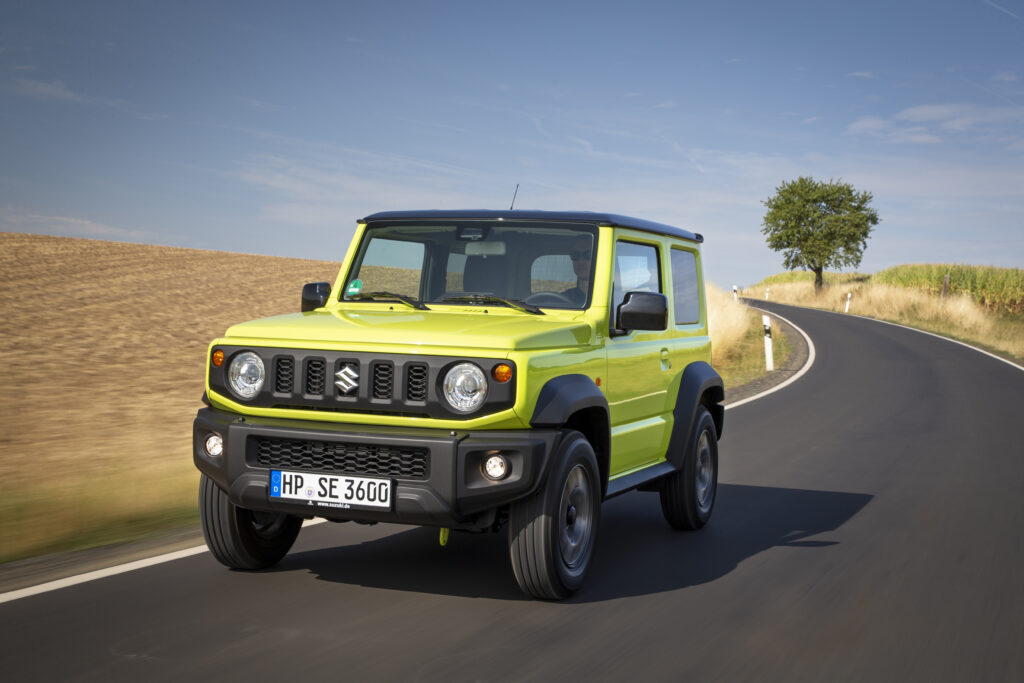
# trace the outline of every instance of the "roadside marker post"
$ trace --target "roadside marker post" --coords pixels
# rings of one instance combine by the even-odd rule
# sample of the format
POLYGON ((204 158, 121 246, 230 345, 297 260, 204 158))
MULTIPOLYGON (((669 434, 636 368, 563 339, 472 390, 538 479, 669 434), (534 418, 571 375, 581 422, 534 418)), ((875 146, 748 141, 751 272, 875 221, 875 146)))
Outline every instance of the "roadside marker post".
POLYGON ((765 352, 766 370, 770 372, 774 371, 773 348, 771 333, 771 321, 769 316, 763 314, 762 319, 765 335, 765 352))
POLYGON ((766 301, 767 301, 769 297, 770 291, 770 287, 768 287, 767 289, 766 287, 765 300, 766 301))
POLYGON ((852 292, 848 293, 847 298, 845 309, 845 313, 849 313, 850 300, 852 296, 852 292))
POLYGON ((734 301, 738 301, 738 286, 734 284, 733 289, 733 293, 734 301))

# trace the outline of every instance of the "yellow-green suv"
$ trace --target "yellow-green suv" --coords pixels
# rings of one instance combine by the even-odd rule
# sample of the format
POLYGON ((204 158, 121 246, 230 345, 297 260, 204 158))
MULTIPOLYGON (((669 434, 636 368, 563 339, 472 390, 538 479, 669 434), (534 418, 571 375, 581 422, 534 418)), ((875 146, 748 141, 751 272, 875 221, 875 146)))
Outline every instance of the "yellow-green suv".
POLYGON ((618 215, 584 212, 498 211, 379 212, 360 221, 336 282, 305 285, 301 312, 237 324, 209 346, 205 403, 194 423, 194 462, 202 473, 199 493, 202 527, 210 550, 221 563, 237 569, 261 569, 277 563, 290 549, 304 519, 424 525, 475 532, 507 529, 510 558, 519 587, 534 598, 562 599, 580 587, 592 561, 602 501, 634 489, 659 492, 664 516, 675 529, 699 529, 712 514, 717 485, 717 444, 723 426, 723 382, 711 366, 700 247, 702 236, 673 227, 618 215))

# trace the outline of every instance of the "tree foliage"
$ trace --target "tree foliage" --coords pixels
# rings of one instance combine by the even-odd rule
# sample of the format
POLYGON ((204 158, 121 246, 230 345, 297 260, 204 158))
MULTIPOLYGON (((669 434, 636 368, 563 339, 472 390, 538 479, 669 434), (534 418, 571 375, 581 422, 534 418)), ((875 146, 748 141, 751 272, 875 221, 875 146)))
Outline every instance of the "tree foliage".
POLYGON ((873 198, 870 192, 857 192, 850 184, 839 181, 818 182, 808 177, 801 177, 796 180, 782 183, 774 195, 762 203, 767 207, 762 230, 771 249, 783 252, 785 268, 789 270, 800 268, 815 273, 815 289, 821 290, 825 268, 859 267, 869 234, 879 221, 878 212, 868 206, 873 198))

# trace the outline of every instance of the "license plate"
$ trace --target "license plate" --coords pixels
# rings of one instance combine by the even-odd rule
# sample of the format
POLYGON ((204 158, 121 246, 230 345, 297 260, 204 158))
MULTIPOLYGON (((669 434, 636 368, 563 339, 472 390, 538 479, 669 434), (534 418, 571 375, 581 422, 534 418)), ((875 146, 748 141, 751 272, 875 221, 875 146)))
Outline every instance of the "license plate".
POLYGON ((310 505, 322 505, 330 507, 348 508, 352 507, 391 508, 392 488, 391 480, 383 479, 273 470, 271 471, 270 494, 271 499, 284 499, 308 501, 310 505))

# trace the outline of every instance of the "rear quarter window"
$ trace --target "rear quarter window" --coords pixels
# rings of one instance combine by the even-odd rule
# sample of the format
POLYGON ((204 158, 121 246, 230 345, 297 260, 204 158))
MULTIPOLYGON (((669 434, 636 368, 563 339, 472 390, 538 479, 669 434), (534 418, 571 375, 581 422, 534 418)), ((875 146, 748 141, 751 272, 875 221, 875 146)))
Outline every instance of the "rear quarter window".
POLYGON ((696 323, 700 321, 700 293, 695 253, 689 251, 672 248, 671 253, 671 262, 675 321, 676 325, 696 323))

